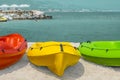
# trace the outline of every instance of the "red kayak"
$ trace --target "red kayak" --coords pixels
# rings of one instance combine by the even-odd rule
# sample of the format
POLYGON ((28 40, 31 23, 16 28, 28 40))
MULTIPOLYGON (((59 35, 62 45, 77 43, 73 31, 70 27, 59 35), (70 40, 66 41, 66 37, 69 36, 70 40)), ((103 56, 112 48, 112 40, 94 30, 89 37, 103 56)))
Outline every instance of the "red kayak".
POLYGON ((6 35, 4 36, 0 36, 0 69, 3 69, 10 66, 11 65, 15 63, 19 60, 21 59, 25 52, 27 48, 27 42, 23 36, 17 33, 13 33, 13 34, 6 35))

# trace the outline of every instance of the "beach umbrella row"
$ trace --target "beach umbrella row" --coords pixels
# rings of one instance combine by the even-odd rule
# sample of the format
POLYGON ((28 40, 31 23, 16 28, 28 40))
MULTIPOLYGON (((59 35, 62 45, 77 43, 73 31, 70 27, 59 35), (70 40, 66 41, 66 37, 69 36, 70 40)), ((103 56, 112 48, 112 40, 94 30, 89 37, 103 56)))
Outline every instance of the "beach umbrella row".
POLYGON ((20 7, 18 8, 26 7, 30 7, 30 5, 26 4, 17 5, 15 4, 10 5, 4 4, 2 5, 0 5, 0 8, 4 8, 13 7, 20 7))

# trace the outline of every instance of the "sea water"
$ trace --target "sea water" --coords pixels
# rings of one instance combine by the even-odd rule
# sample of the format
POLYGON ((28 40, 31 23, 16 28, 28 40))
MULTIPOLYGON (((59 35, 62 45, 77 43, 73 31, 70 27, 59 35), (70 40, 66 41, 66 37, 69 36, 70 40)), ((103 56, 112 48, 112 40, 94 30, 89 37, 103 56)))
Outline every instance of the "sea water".
POLYGON ((23 35, 27 40, 31 42, 31 41, 35 42, 36 41, 62 41, 79 42, 91 40, 93 41, 98 40, 120 40, 120 12, 46 12, 47 15, 49 15, 53 16, 53 19, 35 20, 16 20, 5 22, 1 22, 0 25, 0 36, 5 35, 12 33, 19 33, 23 35))
POLYGON ((68 0, 5 0, 0 0, 0 9, 4 4, 4 6, 7 5, 7 7, 11 7, 13 5, 17 7, 15 8, 19 8, 25 10, 41 10, 45 12, 45 14, 53 16, 53 19, 35 20, 14 20, 6 22, 0 22, 0 36, 9 34, 14 33, 19 33, 23 35, 28 41, 62 41, 79 42, 91 40, 120 40, 120 13, 118 3, 114 1, 113 4, 114 4, 115 2, 116 6, 112 6, 112 2, 110 6, 106 4, 110 4, 108 2, 101 5, 99 4, 103 3, 102 0, 100 1, 101 3, 98 2, 94 0, 93 1, 85 0, 76 0, 72 1, 68 0), (118 11, 114 11, 117 9, 118 9, 118 11))

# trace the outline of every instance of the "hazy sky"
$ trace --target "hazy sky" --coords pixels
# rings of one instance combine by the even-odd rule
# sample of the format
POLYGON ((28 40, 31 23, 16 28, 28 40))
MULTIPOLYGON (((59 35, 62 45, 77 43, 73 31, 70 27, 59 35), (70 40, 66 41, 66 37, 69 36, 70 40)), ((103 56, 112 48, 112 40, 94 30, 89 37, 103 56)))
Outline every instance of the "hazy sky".
POLYGON ((105 9, 110 10, 120 10, 120 0, 0 0, 0 5, 5 4, 12 5, 10 4, 15 4, 19 5, 20 4, 30 4, 32 8, 33 7, 36 8, 38 7, 43 8, 41 7, 52 8, 60 8, 69 9, 67 8, 76 9, 81 9, 83 8, 88 9, 103 10, 107 10, 105 9))

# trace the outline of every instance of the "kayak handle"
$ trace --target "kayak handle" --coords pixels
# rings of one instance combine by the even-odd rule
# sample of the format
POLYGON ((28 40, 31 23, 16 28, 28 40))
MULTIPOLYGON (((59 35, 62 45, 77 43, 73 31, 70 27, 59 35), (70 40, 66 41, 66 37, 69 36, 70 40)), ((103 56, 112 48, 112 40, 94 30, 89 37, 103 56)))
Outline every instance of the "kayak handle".
POLYGON ((87 43, 91 43, 91 41, 87 41, 87 43))

